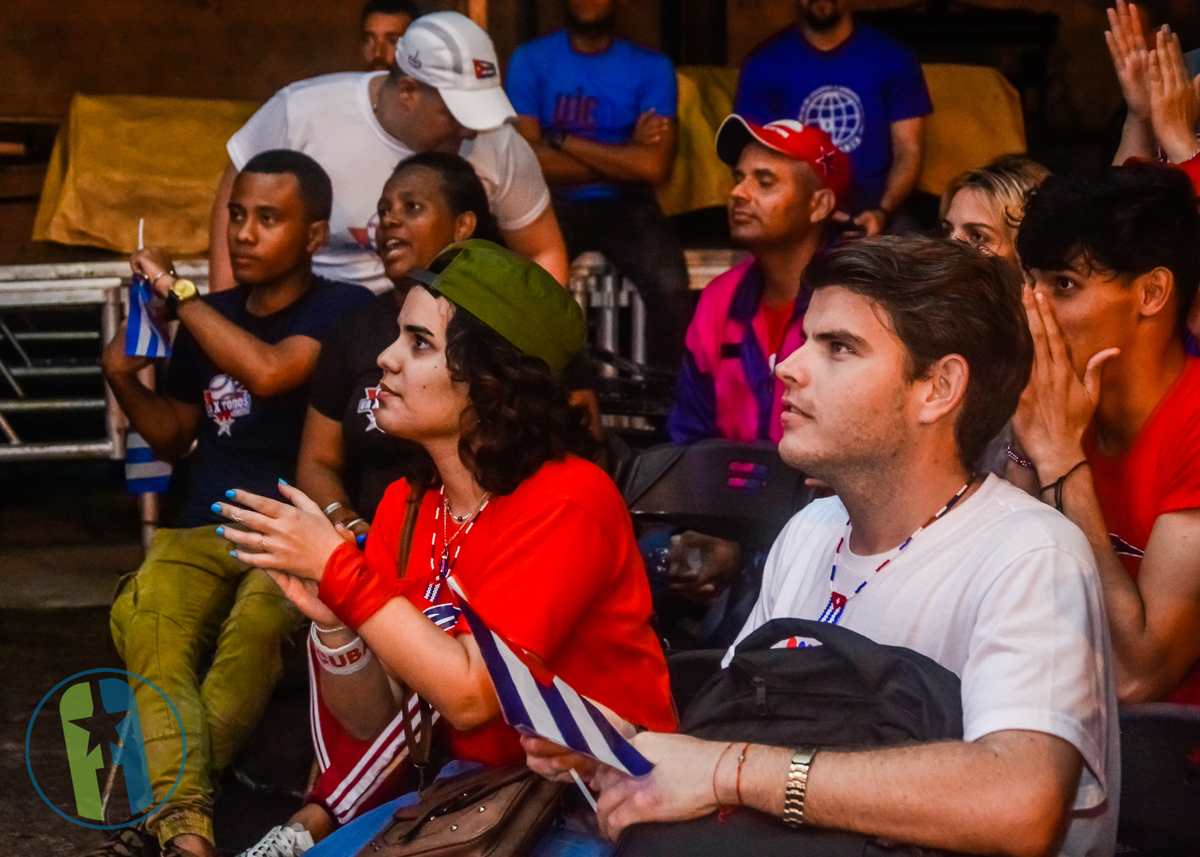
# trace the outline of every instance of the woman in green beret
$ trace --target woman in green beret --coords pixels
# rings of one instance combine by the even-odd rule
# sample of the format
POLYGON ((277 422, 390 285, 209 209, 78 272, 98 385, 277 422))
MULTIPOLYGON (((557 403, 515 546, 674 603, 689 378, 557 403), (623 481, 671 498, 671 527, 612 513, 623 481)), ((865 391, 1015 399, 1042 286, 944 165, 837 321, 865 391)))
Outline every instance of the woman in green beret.
MULTIPOLYGON (((478 647, 460 614, 450 578, 484 621, 582 694, 636 723, 658 730, 675 728, 664 657, 650 625, 650 594, 627 510, 612 480, 585 458, 592 450, 584 412, 570 405, 557 373, 583 348, 586 331, 580 307, 544 270, 488 241, 473 240, 450 246, 416 281, 400 312, 401 335, 378 359, 383 372, 377 422, 383 430, 421 446, 431 478, 397 482, 385 493, 363 552, 303 492, 281 485, 292 505, 233 490, 220 510, 245 528, 225 530, 242 560, 270 571, 291 599, 314 621, 315 634, 329 661, 321 686, 331 706, 345 706, 365 734, 394 718, 405 696, 387 681, 390 675, 428 702, 444 721, 454 759, 499 766, 525 759, 516 732, 506 725, 478 647), (411 506, 411 550, 402 552, 407 507, 411 506), (407 556, 398 576, 396 557, 407 556)), ((317 847, 320 854, 354 853, 339 832, 317 847)), ((382 827, 392 808, 387 804, 352 825, 359 830, 378 812, 382 827)))

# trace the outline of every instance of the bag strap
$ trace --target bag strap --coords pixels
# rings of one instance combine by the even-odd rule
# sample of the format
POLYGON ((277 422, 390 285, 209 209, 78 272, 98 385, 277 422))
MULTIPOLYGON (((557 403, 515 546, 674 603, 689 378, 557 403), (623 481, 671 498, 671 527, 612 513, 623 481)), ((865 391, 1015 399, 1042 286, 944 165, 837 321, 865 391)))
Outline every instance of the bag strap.
MULTIPOLYGON (((428 782, 428 772, 432 751, 432 708, 425 700, 401 683, 401 719, 410 760, 418 772, 418 791, 423 790, 428 782), (420 718, 419 737, 413 726, 410 699, 415 699, 417 703, 416 709, 420 718)), ((397 578, 405 577, 417 521, 426 489, 425 485, 410 485, 406 503, 406 512, 401 534, 397 571, 397 578)))
POLYGON ((408 496, 406 500, 406 512, 401 534, 397 570, 397 577, 402 578, 406 575, 407 565, 410 554, 418 517, 426 490, 426 485, 410 485, 408 496))

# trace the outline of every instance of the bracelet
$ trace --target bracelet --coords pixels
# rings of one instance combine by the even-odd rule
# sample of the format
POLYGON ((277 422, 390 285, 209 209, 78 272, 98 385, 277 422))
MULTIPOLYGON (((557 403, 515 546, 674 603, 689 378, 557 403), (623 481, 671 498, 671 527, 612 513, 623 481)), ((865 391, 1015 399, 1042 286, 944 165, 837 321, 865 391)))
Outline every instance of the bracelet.
POLYGON ((1054 489, 1054 507, 1061 513, 1065 513, 1062 500, 1063 489, 1066 481, 1073 473, 1089 463, 1086 458, 1072 467, 1062 476, 1053 482, 1039 488, 1039 495, 1052 488, 1054 489))
POLYGON ((719 797, 717 789, 717 779, 720 765, 729 749, 732 747, 734 742, 729 742, 723 750, 718 759, 714 769, 712 781, 712 787, 715 803, 720 807, 722 803, 719 797))
POLYGON ((790 764, 786 782, 784 805, 782 820, 790 827, 799 827, 804 825, 804 808, 808 777, 812 761, 818 750, 814 748, 796 750, 790 764))
POLYGON ((323 514, 328 518, 333 512, 342 507, 341 501, 334 501, 323 509, 323 514))
POLYGON ((338 675, 346 675, 354 673, 364 668, 372 658, 372 654, 361 637, 357 637, 349 643, 335 649, 325 646, 318 638, 315 622, 310 635, 316 658, 325 671, 338 675))
POLYGON ((158 279, 159 279, 163 276, 170 276, 175 277, 176 275, 173 269, 169 271, 165 270, 162 271, 152 279, 150 281, 150 285, 153 290, 158 279))
POLYGON ((744 803, 740 789, 740 785, 742 774, 743 763, 745 762, 750 742, 746 742, 743 747, 742 751, 739 755, 738 762, 735 786, 735 790, 739 807, 745 804, 744 803))
POLYGON ((366 523, 362 517, 358 517, 347 523, 341 524, 348 530, 353 528, 357 524, 362 523, 366 523))
POLYGON ((1006 455, 1008 459, 1025 469, 1036 470, 1036 465, 1030 460, 1022 457, 1016 451, 1011 443, 1006 446, 1006 455))
POLYGON ((321 627, 314 621, 312 624, 317 631, 323 633, 333 633, 342 630, 346 630, 347 626, 343 624, 335 627, 326 629, 321 627))

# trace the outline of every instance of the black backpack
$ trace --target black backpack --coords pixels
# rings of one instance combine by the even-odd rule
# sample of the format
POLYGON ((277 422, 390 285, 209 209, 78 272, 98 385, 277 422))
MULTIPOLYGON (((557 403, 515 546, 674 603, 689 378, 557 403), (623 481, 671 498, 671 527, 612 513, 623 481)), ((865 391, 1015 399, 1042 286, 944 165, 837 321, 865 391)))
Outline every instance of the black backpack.
MULTIPOLYGON (((928 657, 905 648, 880 645, 849 629, 808 620, 779 619, 767 623, 738 644, 730 665, 714 674, 685 709, 679 731, 708 740, 745 741, 780 746, 862 747, 963 738, 960 678, 928 657), (776 643, 793 639, 821 644, 772 649, 776 643)), ((752 853, 756 857, 842 857, 943 855, 947 852, 879 842, 866 835, 814 828, 790 829, 781 820, 742 808, 723 820, 714 815, 682 822, 638 824, 626 830, 615 853, 621 857, 725 857, 752 853)))

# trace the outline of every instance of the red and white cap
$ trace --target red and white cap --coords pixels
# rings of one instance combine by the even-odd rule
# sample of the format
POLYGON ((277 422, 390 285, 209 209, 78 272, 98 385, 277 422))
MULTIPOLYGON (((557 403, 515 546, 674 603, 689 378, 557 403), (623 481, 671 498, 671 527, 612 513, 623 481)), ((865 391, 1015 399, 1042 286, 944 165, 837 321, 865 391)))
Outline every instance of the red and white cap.
POLYGON ((845 202, 850 188, 850 170, 849 159, 833 142, 829 134, 819 128, 788 119, 773 121, 764 126, 753 125, 735 113, 724 120, 717 133, 716 144, 718 157, 729 166, 736 166, 746 145, 754 141, 774 151, 809 164, 826 188, 833 190, 839 202, 845 202))
POLYGON ((399 68, 408 75, 438 90, 451 113, 460 124, 471 130, 484 131, 498 127, 517 115, 502 87, 497 57, 492 41, 485 31, 467 17, 457 12, 437 12, 417 18, 397 42, 396 61, 399 68))

